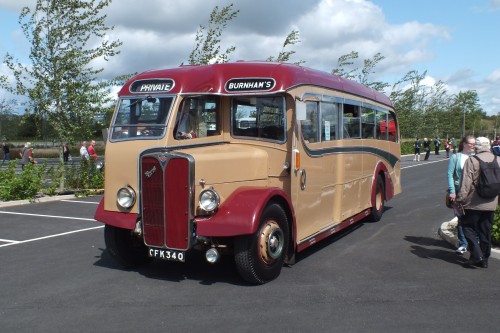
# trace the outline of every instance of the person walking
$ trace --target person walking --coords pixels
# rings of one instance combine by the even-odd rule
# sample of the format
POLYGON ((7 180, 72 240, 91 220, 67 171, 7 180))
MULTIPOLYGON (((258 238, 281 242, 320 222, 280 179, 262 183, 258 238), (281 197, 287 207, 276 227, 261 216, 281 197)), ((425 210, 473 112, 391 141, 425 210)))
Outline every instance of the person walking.
POLYGON ((3 142, 2 145, 3 155, 2 166, 7 160, 7 163, 10 159, 10 152, 9 145, 7 143, 3 142))
POLYGON ((424 138, 424 140, 423 144, 424 150, 426 153, 424 159, 424 160, 428 160, 430 153, 430 140, 429 142, 428 138, 424 138))
POLYGON ((98 157, 96 153, 95 146, 96 142, 93 140, 92 139, 90 146, 88 148, 88 153, 91 158, 92 156, 92 161, 95 162, 98 160, 98 157))
POLYGON ((498 203, 498 196, 491 198, 484 198, 478 195, 477 189, 480 173, 480 164, 479 159, 485 162, 491 162, 495 161, 500 164, 497 156, 491 153, 489 139, 485 137, 477 137, 475 145, 475 157, 467 159, 462 172, 460 189, 457 197, 456 202, 463 207, 462 225, 467 242, 470 254, 470 258, 465 264, 466 267, 476 266, 484 268, 488 268, 488 259, 491 253, 491 231, 493 223, 494 213, 498 203))
MULTIPOLYGON (((474 152, 475 138, 472 136, 466 136, 460 141, 458 153, 452 155, 449 161, 447 174, 448 184, 448 190, 450 194, 450 198, 453 203, 456 199, 456 194, 458 193, 460 186, 460 180, 463 168, 466 161, 474 152)), ((461 216, 454 215, 458 218, 457 229, 457 237, 458 235, 459 246, 456 251, 457 254, 464 254, 468 248, 461 221, 461 216)))
POLYGON ((439 155, 439 150, 441 143, 438 136, 436 136, 434 140, 435 151, 435 155, 439 155))
POLYGON ((65 143, 63 143, 62 148, 63 159, 64 163, 67 163, 69 160, 70 155, 70 151, 68 145, 65 143))
POLYGON ((494 142, 492 142, 491 149, 491 151, 494 155, 499 156, 500 156, 500 136, 496 136, 496 138, 494 142))
POLYGON ((80 155, 82 159, 89 160, 89 154, 87 148, 87 143, 86 141, 82 141, 82 145, 80 149, 80 155))
POLYGON ((414 157, 413 161, 420 161, 421 144, 421 140, 417 137, 414 143, 415 156, 414 157))
POLYGON ((448 139, 446 139, 444 144, 446 153, 446 158, 449 158, 450 156, 450 143, 448 139))
POLYGON ((452 137, 451 140, 451 145, 453 150, 452 151, 454 155, 457 151, 456 149, 457 147, 456 141, 454 137, 452 137))
POLYGON ((22 171, 26 165, 30 163, 35 163, 35 160, 34 160, 31 148, 31 144, 30 142, 26 142, 24 147, 22 151, 20 152, 22 171))

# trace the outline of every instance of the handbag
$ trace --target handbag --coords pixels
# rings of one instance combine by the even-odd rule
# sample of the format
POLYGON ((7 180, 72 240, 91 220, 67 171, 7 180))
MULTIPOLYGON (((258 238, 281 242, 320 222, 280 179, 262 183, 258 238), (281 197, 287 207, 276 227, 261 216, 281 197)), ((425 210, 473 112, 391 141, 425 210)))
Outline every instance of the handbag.
MULTIPOLYGON (((445 199, 445 203, 446 207, 451 208, 453 208, 453 202, 450 197, 450 191, 448 188, 446 191, 445 199)), ((455 178, 455 174, 457 166, 458 160, 458 156, 455 156, 456 159, 453 174, 455 178)))
POLYGON ((446 192, 445 199, 445 203, 446 207, 451 208, 453 208, 453 204, 451 199, 450 197, 450 193, 448 189, 446 192))

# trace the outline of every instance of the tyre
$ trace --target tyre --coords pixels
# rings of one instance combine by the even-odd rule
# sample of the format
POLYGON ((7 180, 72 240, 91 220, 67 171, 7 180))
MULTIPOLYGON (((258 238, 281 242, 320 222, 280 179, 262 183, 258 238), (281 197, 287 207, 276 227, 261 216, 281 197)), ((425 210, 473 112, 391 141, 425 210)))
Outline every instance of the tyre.
POLYGON ((381 176, 377 176, 375 192, 374 205, 371 210, 371 218, 375 221, 379 221, 382 217, 384 211, 385 201, 385 189, 383 180, 381 176))
POLYGON ((237 270, 243 279, 251 283, 258 284, 262 284, 274 279, 279 276, 288 250, 289 242, 289 228, 286 214, 281 206, 277 204, 270 204, 264 210, 262 214, 257 232, 252 235, 239 237, 235 239, 234 253, 237 270))
POLYGON ((135 236, 132 230, 119 228, 109 225, 105 225, 104 233, 105 239, 106 249, 115 260, 125 268, 134 268, 151 260, 147 253, 147 248, 142 241, 142 240, 135 236))

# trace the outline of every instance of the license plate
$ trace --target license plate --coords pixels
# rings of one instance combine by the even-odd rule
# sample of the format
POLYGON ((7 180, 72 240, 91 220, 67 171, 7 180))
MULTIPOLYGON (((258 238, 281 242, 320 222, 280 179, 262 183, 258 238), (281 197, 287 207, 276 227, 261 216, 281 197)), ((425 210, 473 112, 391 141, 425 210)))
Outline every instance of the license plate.
POLYGON ((173 250, 169 249, 149 248, 148 253, 149 256, 155 258, 164 260, 171 261, 185 262, 185 252, 181 251, 173 250))

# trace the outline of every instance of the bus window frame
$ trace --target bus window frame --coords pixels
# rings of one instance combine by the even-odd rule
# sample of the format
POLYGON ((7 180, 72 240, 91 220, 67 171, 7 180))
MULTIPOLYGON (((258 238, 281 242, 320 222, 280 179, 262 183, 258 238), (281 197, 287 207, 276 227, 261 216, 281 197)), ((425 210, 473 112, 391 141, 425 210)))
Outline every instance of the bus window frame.
MULTIPOLYGON (((176 101, 178 96, 175 94, 161 94, 146 96, 144 94, 136 95, 124 95, 120 96, 116 104, 115 109, 113 113, 113 117, 110 123, 109 130, 109 141, 112 142, 135 141, 138 140, 156 140, 161 139, 165 137, 167 133, 168 124, 172 115, 176 101), (122 104, 122 100, 141 99, 147 99, 148 97, 152 97, 157 99, 166 98, 172 98, 169 109, 167 111, 164 124, 145 124, 151 126, 159 126, 163 127, 162 134, 160 135, 153 135, 129 136, 121 138, 113 138, 114 130, 117 126, 116 125, 116 119, 119 115, 118 111, 122 104)), ((133 127, 137 128, 144 125, 139 124, 135 124, 121 125, 122 126, 126 126, 133 127)))
MULTIPOLYGON (((230 96, 230 133, 231 137, 237 139, 252 140, 270 142, 281 144, 287 143, 288 124, 287 107, 287 103, 286 96, 281 93, 274 93, 272 94, 246 95, 234 95, 230 96), (258 136, 251 136, 239 135, 235 134, 234 129, 236 125, 237 121, 233 112, 234 103, 235 99, 240 98, 275 98, 278 97, 282 99, 282 105, 283 117, 281 120, 283 123, 282 130, 283 128, 283 140, 279 140, 275 139, 258 136)), ((256 128, 258 132, 259 118, 260 114, 257 114, 255 118, 256 120, 256 128)), ((244 117, 240 119, 247 118, 248 117, 244 117)))

